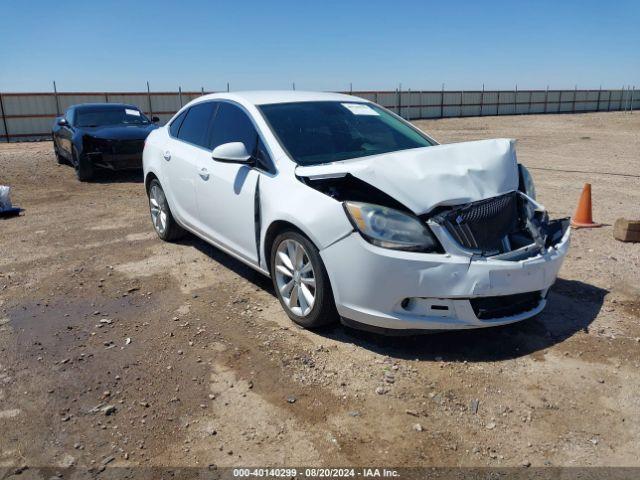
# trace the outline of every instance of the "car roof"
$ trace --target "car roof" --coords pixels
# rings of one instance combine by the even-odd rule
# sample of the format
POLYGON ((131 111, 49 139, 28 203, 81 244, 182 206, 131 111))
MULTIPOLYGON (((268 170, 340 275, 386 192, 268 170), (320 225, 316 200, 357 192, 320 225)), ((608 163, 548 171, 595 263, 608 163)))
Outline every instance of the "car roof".
POLYGON ((72 108, 76 109, 82 107, 87 107, 91 108, 100 107, 122 107, 139 109, 139 107, 135 105, 131 104, 117 103, 85 103, 81 104, 75 104, 68 108, 72 108))
POLYGON ((287 90, 279 91, 275 90, 271 91, 248 91, 228 92, 209 94, 198 98, 198 100, 221 99, 226 99, 246 102, 255 105, 301 102, 322 101, 361 102, 367 102, 367 100, 349 95, 329 92, 299 91, 287 90))

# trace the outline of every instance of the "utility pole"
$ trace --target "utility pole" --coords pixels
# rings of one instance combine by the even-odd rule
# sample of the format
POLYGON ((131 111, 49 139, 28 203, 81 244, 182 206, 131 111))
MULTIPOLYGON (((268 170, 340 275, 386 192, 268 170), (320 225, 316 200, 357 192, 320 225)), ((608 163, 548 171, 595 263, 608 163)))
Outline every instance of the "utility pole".
POLYGON ((56 106, 56 112, 57 116, 60 116, 60 107, 56 83, 54 79, 53 84, 53 88, 56 106))
POLYGON ((544 113, 547 113, 548 111, 548 101, 549 85, 547 85, 545 93, 544 108, 544 113))
POLYGON ((147 88, 147 92, 149 108, 150 116, 153 116, 153 110, 151 98, 150 89, 150 85, 148 81, 146 83, 147 88))
POLYGON ((5 133, 5 139, 8 144, 10 140, 7 124, 2 98, 2 94, 0 92, 0 114, 2 115, 2 119, 5 133))

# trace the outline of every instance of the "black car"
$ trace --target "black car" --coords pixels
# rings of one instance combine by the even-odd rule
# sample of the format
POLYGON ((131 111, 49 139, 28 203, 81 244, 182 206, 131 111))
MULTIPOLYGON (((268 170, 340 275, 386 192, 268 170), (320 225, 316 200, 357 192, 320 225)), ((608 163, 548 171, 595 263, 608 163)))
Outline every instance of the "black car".
POLYGON ((57 118, 52 130, 55 153, 58 163, 69 163, 75 167, 79 181, 91 181, 97 168, 104 168, 115 170, 141 169, 144 142, 149 133, 156 128, 157 116, 150 119, 135 105, 106 103, 76 105, 69 107, 63 116, 57 118))

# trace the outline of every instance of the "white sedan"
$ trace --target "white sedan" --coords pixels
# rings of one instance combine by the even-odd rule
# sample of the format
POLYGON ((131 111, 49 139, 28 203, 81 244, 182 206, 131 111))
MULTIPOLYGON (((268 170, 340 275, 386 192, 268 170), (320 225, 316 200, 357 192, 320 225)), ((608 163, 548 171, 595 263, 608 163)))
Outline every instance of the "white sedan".
POLYGON ((545 307, 548 290, 554 282, 569 245, 568 219, 551 220, 537 200, 529 172, 515 160, 514 140, 500 139, 441 145, 403 119, 380 106, 357 97, 330 93, 265 91, 205 95, 187 104, 163 127, 152 132, 146 140, 143 157, 144 173, 153 225, 159 237, 170 242, 189 231, 273 279, 276 296, 291 319, 306 328, 317 327, 340 319, 345 325, 385 332, 474 328, 512 323, 534 316, 545 307))

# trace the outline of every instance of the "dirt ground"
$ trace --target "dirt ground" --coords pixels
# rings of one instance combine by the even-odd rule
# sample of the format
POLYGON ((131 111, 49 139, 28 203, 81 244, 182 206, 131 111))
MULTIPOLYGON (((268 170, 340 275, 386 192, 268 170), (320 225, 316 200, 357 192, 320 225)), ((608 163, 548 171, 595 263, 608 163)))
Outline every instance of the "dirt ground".
POLYGON ((640 218, 640 114, 601 113, 577 115, 518 116, 420 121, 416 124, 442 142, 498 137, 517 137, 519 160, 532 169, 540 199, 555 217, 572 215, 584 181, 593 183, 594 219, 607 224, 601 229, 573 231, 571 250, 552 291, 547 310, 538 318, 508 327, 405 338, 385 337, 353 331, 341 326, 315 333, 299 329, 287 319, 275 298, 269 280, 192 236, 177 244, 161 243, 151 227, 143 185, 138 177, 105 175, 97 183, 79 184, 71 167, 56 165, 51 142, 0 145, 0 183, 13 186, 13 202, 26 210, 21 217, 0 221, 0 466, 237 466, 505 466, 640 465, 640 245, 614 241, 611 226, 617 217, 640 218))

